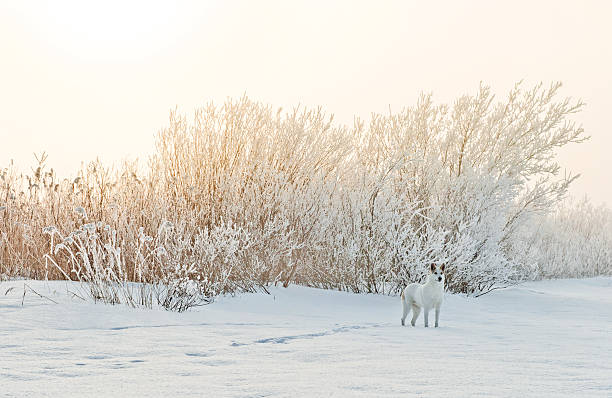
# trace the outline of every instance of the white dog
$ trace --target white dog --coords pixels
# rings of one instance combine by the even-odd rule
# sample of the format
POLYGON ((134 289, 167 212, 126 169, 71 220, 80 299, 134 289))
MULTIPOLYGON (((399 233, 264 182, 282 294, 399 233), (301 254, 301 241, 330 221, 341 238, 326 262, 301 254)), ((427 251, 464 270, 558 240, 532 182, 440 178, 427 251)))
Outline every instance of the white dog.
POLYGON ((403 309, 403 314, 401 320, 403 326, 411 307, 413 312, 411 323, 414 327, 422 308, 424 311, 424 326, 428 328, 428 317, 430 309, 435 308, 435 327, 438 327, 440 310, 443 299, 445 278, 444 271, 445 265, 438 266, 431 263, 430 271, 425 284, 413 283, 407 286, 401 294, 403 309))

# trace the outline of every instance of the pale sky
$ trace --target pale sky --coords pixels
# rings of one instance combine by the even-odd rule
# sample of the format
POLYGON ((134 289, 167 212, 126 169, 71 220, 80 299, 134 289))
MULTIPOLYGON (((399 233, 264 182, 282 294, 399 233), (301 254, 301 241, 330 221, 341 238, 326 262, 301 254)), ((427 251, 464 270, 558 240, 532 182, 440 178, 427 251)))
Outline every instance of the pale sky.
POLYGON ((611 170, 612 127, 612 1, 370 1, 212 1, 208 2, 52 1, 0 1, 0 169, 13 158, 23 171, 34 164, 33 152, 47 151, 50 164, 63 176, 73 176, 81 162, 101 158, 107 165, 127 157, 145 159, 153 150, 155 133, 167 123, 169 111, 175 107, 187 114, 210 100, 220 103, 226 98, 244 95, 277 106, 322 106, 340 122, 351 124, 354 115, 368 119, 370 112, 384 112, 414 104, 420 92, 432 92, 439 102, 448 102, 465 93, 475 93, 481 80, 502 98, 516 81, 524 79, 527 85, 560 80, 565 84, 560 94, 583 99, 588 105, 578 119, 592 138, 589 142, 563 149, 560 160, 567 171, 583 174, 570 191, 577 196, 588 195, 594 202, 612 204, 611 170))

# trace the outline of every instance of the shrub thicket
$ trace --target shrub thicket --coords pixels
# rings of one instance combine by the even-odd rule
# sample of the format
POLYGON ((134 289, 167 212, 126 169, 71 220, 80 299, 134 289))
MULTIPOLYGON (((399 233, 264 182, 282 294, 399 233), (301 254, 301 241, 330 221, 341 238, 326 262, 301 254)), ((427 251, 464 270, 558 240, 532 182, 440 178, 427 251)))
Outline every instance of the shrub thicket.
POLYGON ((12 165, 2 170, 0 193, 0 271, 4 274, 35 278, 69 278, 90 283, 92 297, 139 306, 156 300, 169 309, 185 310, 195 296, 207 298, 239 290, 248 291, 274 283, 294 283, 359 292, 395 293, 408 282, 421 279, 431 262, 447 262, 449 291, 474 294, 527 278, 611 273, 609 221, 584 224, 584 214, 593 219, 608 211, 582 205, 571 210, 556 210, 574 177, 559 177, 559 167, 554 158, 556 148, 585 139, 582 128, 569 120, 584 104, 570 99, 556 99, 560 84, 523 90, 518 84, 503 101, 496 102, 488 87, 481 87, 476 94, 461 97, 451 105, 435 105, 431 97, 423 95, 415 106, 387 115, 374 114, 368 123, 357 120, 352 128, 338 125, 320 109, 296 109, 286 113, 244 98, 196 110, 193 120, 172 111, 168 125, 157 135, 156 152, 143 172, 137 164, 124 163, 117 171, 106 168, 96 160, 83 169, 74 180, 59 180, 42 155, 32 175, 21 175, 12 165), (156 289, 133 294, 133 282, 142 282, 156 289))

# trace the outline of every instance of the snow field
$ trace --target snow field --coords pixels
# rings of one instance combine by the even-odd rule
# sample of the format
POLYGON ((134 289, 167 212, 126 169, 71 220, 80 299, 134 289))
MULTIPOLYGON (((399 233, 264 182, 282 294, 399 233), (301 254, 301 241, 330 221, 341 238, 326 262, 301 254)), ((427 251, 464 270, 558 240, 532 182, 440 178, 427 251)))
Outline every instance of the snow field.
POLYGON ((0 396, 13 397, 166 396, 255 397, 335 396, 520 397, 612 397, 612 278, 531 282, 474 299, 458 295, 446 295, 438 328, 423 328, 422 314, 416 328, 400 326, 401 306, 398 297, 354 294, 292 286, 287 289, 273 287, 270 294, 247 294, 219 298, 215 303, 181 314, 159 310, 145 310, 88 303, 65 293, 77 289, 62 282, 14 281, 0 283, 0 396), (24 283, 47 299, 28 291, 23 298, 24 283))

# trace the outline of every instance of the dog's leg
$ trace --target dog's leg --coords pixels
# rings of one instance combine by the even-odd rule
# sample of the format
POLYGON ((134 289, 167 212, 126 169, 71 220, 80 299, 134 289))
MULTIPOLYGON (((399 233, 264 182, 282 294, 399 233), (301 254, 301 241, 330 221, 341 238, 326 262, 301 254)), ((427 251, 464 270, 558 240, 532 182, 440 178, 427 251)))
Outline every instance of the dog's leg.
POLYGON ((428 322, 429 308, 424 308, 424 327, 428 327, 428 322))
POLYGON ((439 321, 440 309, 440 305, 437 305, 435 308, 435 327, 438 327, 439 321))
POLYGON ((401 325, 404 326, 405 324, 405 320, 410 310, 410 306, 406 301, 406 299, 403 292, 402 293, 401 298, 402 302, 403 314, 401 320, 401 325))
POLYGON ((420 313, 421 309, 417 305, 413 304, 412 303, 412 308, 413 316, 411 322, 411 324, 414 328, 417 319, 420 313))

